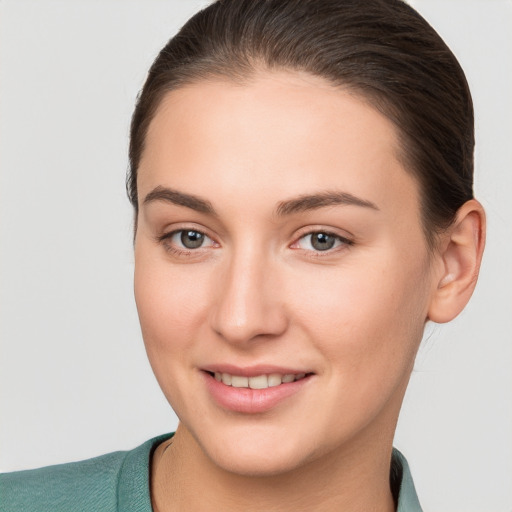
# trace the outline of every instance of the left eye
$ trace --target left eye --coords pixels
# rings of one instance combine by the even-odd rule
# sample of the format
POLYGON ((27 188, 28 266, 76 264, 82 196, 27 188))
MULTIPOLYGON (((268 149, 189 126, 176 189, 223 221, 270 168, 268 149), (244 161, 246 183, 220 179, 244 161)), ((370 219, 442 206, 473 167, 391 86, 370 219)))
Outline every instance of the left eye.
POLYGON ((345 244, 349 244, 349 241, 339 236, 325 232, 313 232, 301 237, 297 243, 298 248, 315 251, 327 251, 342 245, 345 244))
POLYGON ((180 230, 175 232, 174 232, 170 238, 171 243, 181 248, 191 250, 213 245, 213 241, 209 237, 203 233, 195 230, 180 230))

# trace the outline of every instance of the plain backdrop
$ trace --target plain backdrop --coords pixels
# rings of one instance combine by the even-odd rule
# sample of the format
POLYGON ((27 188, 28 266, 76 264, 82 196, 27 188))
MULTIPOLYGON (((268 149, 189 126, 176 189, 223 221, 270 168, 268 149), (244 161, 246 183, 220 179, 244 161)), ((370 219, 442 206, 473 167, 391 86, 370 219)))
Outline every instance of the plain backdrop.
MULTIPOLYGON (((0 0, 0 294, 0 470, 8 471, 86 458, 110 451, 133 448, 154 435, 174 430, 177 420, 157 386, 145 357, 133 297, 132 213, 124 192, 129 119, 137 92, 156 53, 192 13, 206 2, 190 0, 0 0)), ((512 512, 512 163, 512 2, 508 0, 417 0, 411 3, 432 23, 460 59, 472 88, 477 118, 476 193, 488 213, 488 244, 480 280, 472 302, 457 320, 446 326, 428 326, 404 404, 395 443, 407 455, 425 512, 512 512)))

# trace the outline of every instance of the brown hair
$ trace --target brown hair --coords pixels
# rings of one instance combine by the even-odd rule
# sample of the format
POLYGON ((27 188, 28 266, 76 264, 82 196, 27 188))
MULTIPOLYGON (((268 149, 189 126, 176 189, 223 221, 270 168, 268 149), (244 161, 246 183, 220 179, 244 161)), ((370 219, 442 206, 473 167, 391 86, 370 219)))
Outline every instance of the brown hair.
POLYGON ((472 196, 474 136, 473 106, 468 84, 458 61, 435 30, 414 10, 401 0, 218 0, 192 17, 161 51, 152 65, 132 116, 127 190, 136 215, 138 211, 137 170, 143 151, 148 127, 163 97, 168 91, 215 76, 241 81, 248 80, 259 69, 284 69, 305 71, 358 94, 380 111, 396 125, 400 139, 400 152, 404 165, 420 183, 424 231, 430 247, 434 245, 436 233, 450 226, 459 207, 472 196))

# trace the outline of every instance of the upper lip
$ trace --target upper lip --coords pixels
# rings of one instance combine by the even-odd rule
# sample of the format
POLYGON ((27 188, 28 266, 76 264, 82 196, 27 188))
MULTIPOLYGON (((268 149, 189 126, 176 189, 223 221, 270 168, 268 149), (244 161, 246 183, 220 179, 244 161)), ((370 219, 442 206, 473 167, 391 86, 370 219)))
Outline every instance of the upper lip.
POLYGON ((215 372, 222 373, 226 373, 231 375, 251 377, 262 375, 275 374, 280 374, 284 375, 289 374, 306 374, 313 373, 309 370, 300 368, 294 368, 275 365, 263 364, 242 367, 234 365, 220 363, 222 364, 212 364, 201 368, 203 371, 215 373, 215 372))

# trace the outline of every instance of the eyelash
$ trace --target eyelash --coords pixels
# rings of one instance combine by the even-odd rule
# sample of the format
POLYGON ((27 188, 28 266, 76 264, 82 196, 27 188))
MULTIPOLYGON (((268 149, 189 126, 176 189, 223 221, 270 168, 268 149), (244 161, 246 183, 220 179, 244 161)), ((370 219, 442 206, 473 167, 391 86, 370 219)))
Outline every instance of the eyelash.
MULTIPOLYGON (((163 245, 167 252, 180 256, 188 256, 197 255, 201 249, 218 246, 218 243, 201 230, 184 228, 169 232, 157 237, 157 241, 163 245), (201 245, 196 248, 179 248, 172 241, 174 236, 185 233, 186 232, 195 233, 211 241, 211 245, 206 246, 201 245)), ((321 257, 326 256, 343 249, 354 244, 352 240, 327 230, 319 229, 305 232, 299 236, 290 246, 289 248, 301 250, 308 253, 313 257, 321 257), (337 246, 328 248, 324 250, 306 249, 299 246, 300 241, 304 240, 308 237, 312 237, 314 235, 324 235, 335 239, 335 243, 338 242, 337 246)))
POLYGON ((207 239, 214 243, 211 246, 216 243, 215 241, 204 232, 197 229, 189 228, 181 228, 183 229, 174 230, 168 233, 165 233, 157 238, 157 241, 163 245, 166 251, 179 256, 191 256, 198 253, 200 249, 206 248, 202 245, 196 248, 187 248, 185 247, 181 248, 177 247, 175 243, 172 242, 173 237, 177 235, 182 234, 182 236, 185 232, 194 233, 202 236, 207 239))
MULTIPOLYGON (((310 256, 317 258, 327 256, 344 249, 354 244, 353 240, 351 240, 338 234, 328 231, 329 230, 315 229, 301 234, 291 246, 291 248, 306 251, 304 252, 310 253, 310 256), (313 237, 313 235, 323 235, 334 239, 334 243, 338 243, 338 245, 323 250, 305 249, 299 246, 300 242, 308 237, 313 237)), ((312 245, 311 238, 309 244, 312 245)))

